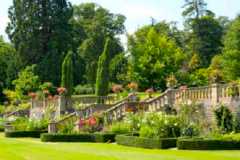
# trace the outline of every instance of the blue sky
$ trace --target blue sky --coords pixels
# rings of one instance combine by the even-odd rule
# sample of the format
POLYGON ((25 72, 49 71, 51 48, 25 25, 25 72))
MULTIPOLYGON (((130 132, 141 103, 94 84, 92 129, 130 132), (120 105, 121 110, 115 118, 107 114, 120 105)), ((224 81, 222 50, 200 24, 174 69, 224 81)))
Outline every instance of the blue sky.
MULTIPOLYGON (((126 25, 128 33, 133 33, 136 29, 145 24, 150 24, 150 16, 157 20, 178 21, 180 26, 183 20, 181 16, 182 8, 180 7, 184 4, 184 0, 69 0, 74 4, 79 4, 83 2, 95 2, 110 10, 111 12, 124 14, 127 18, 126 25)), ((217 16, 227 16, 233 19, 240 11, 240 0, 205 0, 208 4, 208 8, 214 12, 215 12, 217 16)), ((4 35, 5 40, 6 38, 5 29, 8 19, 7 12, 12 3, 12 0, 2 0, 0 8, 0 35, 4 35)))

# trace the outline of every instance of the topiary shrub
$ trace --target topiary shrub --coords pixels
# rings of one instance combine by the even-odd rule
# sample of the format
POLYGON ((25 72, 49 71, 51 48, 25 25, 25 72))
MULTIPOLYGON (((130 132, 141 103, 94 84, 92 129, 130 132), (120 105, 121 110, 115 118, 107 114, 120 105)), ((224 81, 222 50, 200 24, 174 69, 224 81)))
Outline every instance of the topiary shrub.
POLYGON ((145 138, 134 136, 118 135, 117 134, 116 139, 117 144, 127 146, 138 147, 142 148, 157 149, 166 149, 176 147, 176 138, 163 138, 161 139, 145 138))
POLYGON ((36 138, 40 138, 41 134, 46 133, 46 131, 14 131, 12 132, 5 132, 5 137, 12 138, 20 138, 27 137, 36 138))
POLYGON ((106 142, 110 143, 115 142, 115 138, 116 134, 112 133, 96 133, 95 132, 94 137, 95 142, 99 142, 103 143, 106 142))
POLYGON ((178 149, 185 150, 233 150, 240 149, 240 141, 235 140, 217 139, 178 139, 177 144, 178 149))
POLYGON ((93 135, 91 134, 50 134, 46 133, 48 134, 42 134, 41 137, 41 141, 46 142, 94 142, 95 140, 93 135))
MULTIPOLYGON (((97 75, 96 82, 96 96, 106 96, 108 94, 109 80, 109 73, 110 55, 110 39, 108 38, 105 43, 104 50, 102 54, 99 58, 98 65, 97 75)), ((103 102, 98 102, 101 103, 103 102)))

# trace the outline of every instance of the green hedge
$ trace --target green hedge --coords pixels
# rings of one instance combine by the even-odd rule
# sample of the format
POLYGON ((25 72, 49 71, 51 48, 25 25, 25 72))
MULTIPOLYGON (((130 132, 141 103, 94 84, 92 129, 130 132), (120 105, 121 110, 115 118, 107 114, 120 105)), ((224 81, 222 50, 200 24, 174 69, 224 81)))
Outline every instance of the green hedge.
POLYGON ((11 132, 5 132, 5 137, 12 138, 16 138, 27 137, 36 138, 40 138, 40 135, 44 133, 46 133, 46 131, 15 131, 11 132))
POLYGON ((46 142, 103 142, 101 143, 108 142, 114 142, 115 140, 115 134, 103 133, 98 133, 94 134, 42 134, 41 137, 41 141, 46 142))
POLYGON ((106 142, 115 142, 115 140, 116 134, 110 133, 95 133, 94 136, 95 142, 105 143, 106 142))
POLYGON ((133 136, 119 135, 118 135, 117 134, 116 139, 117 144, 128 146, 136 147, 147 148, 153 149, 151 148, 158 149, 164 149, 176 147, 176 138, 172 138, 154 139, 145 138, 133 136))
POLYGON ((240 149, 240 141, 233 140, 229 140, 213 139, 178 139, 177 144, 178 149, 185 150, 233 150, 240 149))

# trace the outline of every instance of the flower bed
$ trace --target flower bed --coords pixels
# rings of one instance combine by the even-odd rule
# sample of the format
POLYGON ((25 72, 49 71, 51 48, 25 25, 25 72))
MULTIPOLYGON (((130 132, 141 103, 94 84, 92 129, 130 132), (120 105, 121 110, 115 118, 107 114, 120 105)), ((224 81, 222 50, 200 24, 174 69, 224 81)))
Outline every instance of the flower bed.
POLYGON ((240 142, 239 140, 223 139, 178 139, 177 144, 178 149, 185 150, 236 150, 240 149, 240 142))
POLYGON ((145 138, 134 136, 118 135, 117 134, 116 139, 117 144, 122 145, 136 147, 144 148, 157 149, 166 149, 176 147, 176 138, 169 138, 155 139, 145 138))
POLYGON ((36 138, 40 138, 40 135, 44 133, 46 133, 46 131, 14 131, 10 132, 5 132, 5 137, 12 138, 20 138, 27 137, 36 138))
POLYGON ((46 142, 99 142, 103 143, 108 142, 114 142, 115 140, 115 134, 107 133, 99 133, 91 134, 85 133, 87 134, 42 134, 41 137, 41 141, 46 142))

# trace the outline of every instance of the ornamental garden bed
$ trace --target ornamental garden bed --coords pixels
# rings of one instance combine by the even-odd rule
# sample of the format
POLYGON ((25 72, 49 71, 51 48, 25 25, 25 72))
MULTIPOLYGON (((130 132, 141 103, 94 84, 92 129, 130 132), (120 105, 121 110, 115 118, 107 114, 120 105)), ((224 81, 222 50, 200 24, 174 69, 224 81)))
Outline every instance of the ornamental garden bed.
POLYGON ((201 138, 203 139, 197 138, 199 139, 178 139, 177 144, 177 148, 181 150, 239 150, 240 148, 240 140, 226 139, 207 139, 201 138))
POLYGON ((165 149, 172 148, 176 147, 176 143, 177 139, 175 138, 164 138, 158 139, 144 138, 135 136, 123 135, 118 135, 117 134, 116 139, 117 144, 127 146, 136 147, 152 149, 165 149))
POLYGON ((9 132, 5 132, 5 137, 12 138, 23 138, 27 137, 34 138, 40 138, 41 134, 46 133, 48 132, 46 131, 13 131, 9 132))
POLYGON ((117 135, 110 133, 96 133, 92 134, 88 133, 76 134, 50 134, 46 133, 41 135, 41 141, 46 142, 93 142, 104 143, 109 142, 107 143, 114 142, 115 142, 115 136, 117 135))

